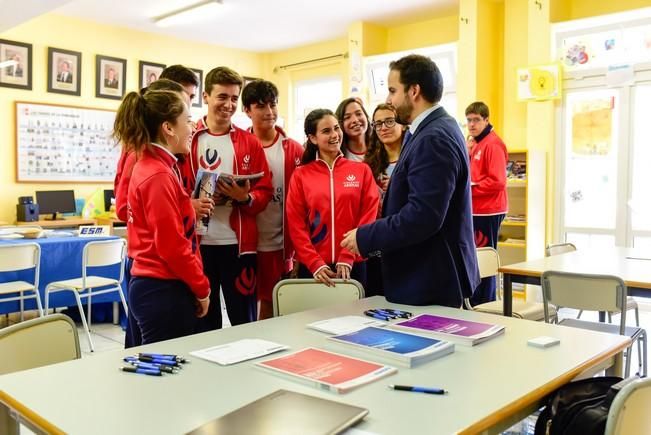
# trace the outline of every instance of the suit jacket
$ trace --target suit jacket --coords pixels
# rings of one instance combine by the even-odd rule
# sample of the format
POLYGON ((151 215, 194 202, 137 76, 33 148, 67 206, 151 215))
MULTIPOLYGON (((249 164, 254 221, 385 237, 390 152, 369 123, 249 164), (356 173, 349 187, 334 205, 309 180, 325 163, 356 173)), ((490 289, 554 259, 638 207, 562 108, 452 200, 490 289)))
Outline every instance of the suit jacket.
POLYGON ((72 83, 72 74, 69 72, 68 72, 64 80, 64 73, 59 73, 57 77, 57 81, 62 82, 68 83, 72 83))
POLYGON ((118 80, 116 79, 112 80, 106 79, 104 81, 104 86, 109 88, 113 88, 117 89, 118 87, 118 80))
POLYGON ((386 299, 391 302, 414 305, 428 305, 433 304, 460 307, 464 297, 470 297, 480 281, 473 233, 468 156, 463 136, 455 120, 447 114, 443 108, 439 108, 427 116, 418 127, 411 139, 404 146, 391 178, 383 206, 383 218, 371 224, 360 227, 357 232, 357 241, 362 256, 379 249, 382 253, 384 286, 386 299))

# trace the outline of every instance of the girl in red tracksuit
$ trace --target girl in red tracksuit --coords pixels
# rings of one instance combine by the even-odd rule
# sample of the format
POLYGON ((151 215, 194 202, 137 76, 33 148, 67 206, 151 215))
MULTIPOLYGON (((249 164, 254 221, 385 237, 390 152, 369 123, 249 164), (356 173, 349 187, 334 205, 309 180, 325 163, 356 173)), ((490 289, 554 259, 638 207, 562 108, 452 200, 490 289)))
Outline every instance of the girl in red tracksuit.
POLYGON ((339 246, 346 232, 375 220, 378 212, 379 193, 370 168, 365 164, 345 159, 341 153, 342 132, 334 114, 328 109, 315 109, 305 118, 305 133, 308 138, 301 166, 295 170, 290 184, 286 207, 289 232, 300 264, 299 276, 311 276, 327 285, 333 285, 332 278, 353 278, 365 284, 365 265, 362 258, 339 246))
POLYGON ((128 251, 133 260, 129 290, 129 310, 135 320, 135 329, 131 334, 139 334, 142 344, 146 344, 195 333, 197 319, 208 311, 210 288, 207 278, 203 274, 201 259, 197 251, 197 240, 195 234, 195 212, 182 184, 175 154, 188 154, 192 125, 187 105, 176 91, 149 91, 143 96, 131 91, 124 99, 116 115, 114 136, 139 157, 132 170, 127 193, 128 251))

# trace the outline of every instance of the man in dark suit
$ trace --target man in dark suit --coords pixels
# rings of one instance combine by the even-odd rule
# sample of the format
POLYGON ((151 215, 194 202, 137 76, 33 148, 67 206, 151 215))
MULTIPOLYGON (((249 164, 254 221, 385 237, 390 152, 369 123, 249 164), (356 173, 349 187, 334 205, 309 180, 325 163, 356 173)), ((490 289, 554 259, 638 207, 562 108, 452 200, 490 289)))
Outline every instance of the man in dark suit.
POLYGON ((109 68, 107 72, 107 76, 104 80, 104 86, 108 88, 118 89, 118 81, 116 77, 116 72, 114 68, 109 68))
POLYGON ((391 302, 415 305, 435 304, 461 308, 464 298, 470 297, 479 282, 479 277, 473 232, 468 158, 464 138, 455 120, 438 104, 442 96, 443 82, 439 69, 431 59, 418 55, 409 55, 391 63, 388 81, 389 93, 387 102, 395 106, 400 123, 411 125, 388 187, 383 204, 383 217, 375 222, 348 232, 342 242, 343 247, 366 256, 370 252, 380 250, 382 254, 385 297, 391 302))
POLYGON ((70 70, 70 62, 65 60, 60 63, 59 70, 59 72, 57 76, 57 80, 58 82, 67 83, 72 83, 72 74, 70 70))

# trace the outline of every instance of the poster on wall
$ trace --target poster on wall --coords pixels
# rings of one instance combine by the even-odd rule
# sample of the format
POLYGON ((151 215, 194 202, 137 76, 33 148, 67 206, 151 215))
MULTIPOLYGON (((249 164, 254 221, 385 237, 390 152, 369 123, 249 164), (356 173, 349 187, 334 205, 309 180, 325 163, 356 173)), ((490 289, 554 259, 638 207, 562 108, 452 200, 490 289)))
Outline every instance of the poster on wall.
POLYGON ((16 182, 110 182, 114 180, 116 165, 120 155, 120 148, 111 137, 115 115, 114 111, 71 106, 53 105, 25 102, 16 102, 16 182))
POLYGON ((561 76, 559 64, 544 65, 522 68, 518 68, 517 73, 517 93, 519 101, 541 101, 557 99, 561 99, 561 76))

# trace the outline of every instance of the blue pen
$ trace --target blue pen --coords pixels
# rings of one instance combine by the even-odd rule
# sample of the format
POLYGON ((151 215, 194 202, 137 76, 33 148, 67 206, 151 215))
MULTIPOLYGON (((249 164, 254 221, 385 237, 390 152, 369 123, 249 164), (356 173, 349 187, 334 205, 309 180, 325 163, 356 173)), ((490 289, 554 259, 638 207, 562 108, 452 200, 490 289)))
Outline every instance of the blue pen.
POLYGON ((390 311, 391 310, 383 309, 375 309, 371 311, 373 311, 386 316, 390 318, 395 318, 399 316, 397 314, 390 311))
POLYGON ((437 388, 421 387, 417 386, 397 385, 388 385, 389 388, 395 390, 402 391, 417 392, 421 393, 439 395, 443 395, 447 393, 447 391, 443 389, 437 388))
POLYGON ((161 370, 147 369, 128 366, 125 366, 120 368, 121 371, 140 374, 155 376, 162 376, 161 370))
POLYGON ((164 367, 166 372, 168 368, 169 369, 180 369, 181 367, 175 361, 167 360, 162 360, 162 362, 152 362, 151 359, 147 361, 143 361, 139 359, 139 357, 132 356, 128 356, 123 358, 124 361, 129 363, 133 365, 137 363, 147 364, 156 367, 156 368, 160 367, 164 367))
POLYGON ((386 311, 396 316, 403 318, 410 318, 412 315, 412 313, 404 311, 392 309, 383 309, 383 311, 386 311))
POLYGON ((391 320, 391 318, 385 315, 369 310, 368 310, 364 312, 365 315, 370 317, 386 321, 391 320))
POLYGON ((173 367, 168 365, 148 363, 144 362, 132 361, 134 362, 130 362, 131 365, 138 368, 157 370, 166 373, 174 374, 179 371, 173 367))
POLYGON ((169 359, 178 362, 182 363, 186 363, 188 361, 184 358, 176 355, 167 354, 147 353, 139 353, 139 356, 145 356, 160 359, 169 359))
POLYGON ((138 357, 139 361, 149 363, 162 364, 181 368, 181 366, 179 362, 168 359, 161 359, 145 356, 143 355, 138 357))

